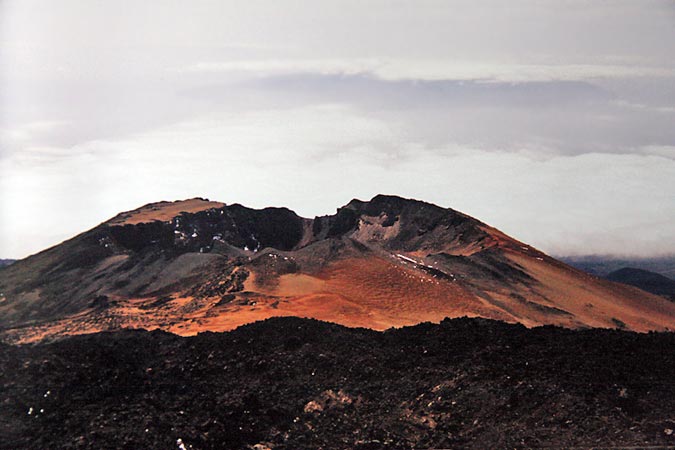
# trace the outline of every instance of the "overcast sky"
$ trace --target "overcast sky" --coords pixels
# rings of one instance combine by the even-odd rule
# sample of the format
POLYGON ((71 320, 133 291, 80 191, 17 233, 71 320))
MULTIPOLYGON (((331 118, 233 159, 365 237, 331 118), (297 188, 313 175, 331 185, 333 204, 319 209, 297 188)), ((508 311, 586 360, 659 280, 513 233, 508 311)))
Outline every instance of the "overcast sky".
POLYGON ((124 211, 155 201, 202 197, 255 207, 286 206, 307 217, 332 213, 353 198, 368 199, 379 192, 417 198, 465 212, 553 255, 610 254, 649 256, 675 253, 675 1, 605 1, 537 0, 507 1, 289 1, 62 1, 0 0, 0 258, 19 258, 51 246, 124 211))

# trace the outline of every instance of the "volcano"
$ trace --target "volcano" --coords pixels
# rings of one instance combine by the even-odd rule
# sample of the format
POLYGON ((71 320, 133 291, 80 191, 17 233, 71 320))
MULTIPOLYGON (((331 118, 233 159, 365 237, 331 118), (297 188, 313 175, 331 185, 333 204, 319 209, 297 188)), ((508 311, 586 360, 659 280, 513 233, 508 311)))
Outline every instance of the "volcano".
POLYGON ((226 331, 241 325, 276 316, 296 316, 379 330, 457 317, 479 317, 532 326, 552 324, 570 328, 620 328, 637 331, 675 329, 675 304, 661 297, 581 272, 463 213, 424 202, 380 194, 369 201, 353 200, 332 215, 307 219, 286 208, 255 209, 197 198, 183 201, 153 203, 119 215, 63 243, 0 269, 0 328, 6 342, 32 342, 65 336, 128 328, 160 329, 181 335, 193 335, 203 331, 226 331))

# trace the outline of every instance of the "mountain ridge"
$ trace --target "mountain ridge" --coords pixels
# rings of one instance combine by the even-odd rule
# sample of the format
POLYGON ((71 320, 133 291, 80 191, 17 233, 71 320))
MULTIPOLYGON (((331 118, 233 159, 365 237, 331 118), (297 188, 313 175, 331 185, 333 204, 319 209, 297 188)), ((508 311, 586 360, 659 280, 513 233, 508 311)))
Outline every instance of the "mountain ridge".
POLYGON ((559 256, 558 259, 566 263, 579 269, 597 276, 604 277, 612 272, 623 268, 628 267, 651 271, 675 280, 675 255, 668 256, 646 257, 632 257, 605 255, 586 255, 584 256, 559 256))

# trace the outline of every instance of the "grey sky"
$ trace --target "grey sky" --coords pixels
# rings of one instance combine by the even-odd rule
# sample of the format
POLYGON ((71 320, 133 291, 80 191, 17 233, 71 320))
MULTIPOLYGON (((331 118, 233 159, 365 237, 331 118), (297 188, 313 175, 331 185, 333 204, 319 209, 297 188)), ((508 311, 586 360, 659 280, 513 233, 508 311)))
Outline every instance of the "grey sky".
POLYGON ((153 201, 201 196, 258 207, 283 204, 306 216, 326 214, 355 197, 365 199, 382 192, 414 197, 462 210, 554 255, 612 253, 646 256, 675 253, 675 56, 675 2, 667 1, 261 1, 122 2, 0 0, 0 257, 22 257, 56 243, 125 210, 153 201))

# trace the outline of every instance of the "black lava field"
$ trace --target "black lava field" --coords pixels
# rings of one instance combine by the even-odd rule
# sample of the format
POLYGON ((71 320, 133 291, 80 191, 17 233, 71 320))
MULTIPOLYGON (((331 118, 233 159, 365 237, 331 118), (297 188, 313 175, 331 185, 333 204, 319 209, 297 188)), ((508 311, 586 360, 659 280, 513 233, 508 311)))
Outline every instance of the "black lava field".
POLYGON ((204 333, 189 339, 157 331, 122 331, 79 336, 36 345, 0 345, 0 449, 88 448, 93 449, 300 449, 616 447, 675 446, 675 333, 640 334, 614 330, 569 330, 553 327, 529 328, 480 319, 458 319, 382 332, 348 328, 307 319, 279 318, 247 325, 229 333, 204 333))

